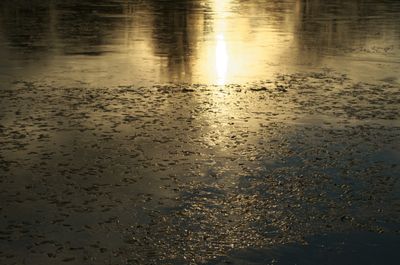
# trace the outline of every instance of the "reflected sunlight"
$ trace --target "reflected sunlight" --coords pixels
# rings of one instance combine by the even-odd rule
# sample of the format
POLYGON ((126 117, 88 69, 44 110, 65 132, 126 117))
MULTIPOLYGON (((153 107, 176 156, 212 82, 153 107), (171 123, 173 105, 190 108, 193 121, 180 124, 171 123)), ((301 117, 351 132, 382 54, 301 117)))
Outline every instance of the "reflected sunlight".
MULTIPOLYGON (((273 71, 266 71, 266 61, 269 67, 276 65, 286 51, 281 46, 277 45, 278 41, 283 38, 272 27, 265 26, 255 29, 254 25, 255 21, 246 16, 236 14, 237 2, 230 0, 211 0, 209 6, 212 11, 210 30, 205 32, 204 39, 200 42, 197 60, 194 64, 194 75, 198 74, 198 79, 209 84, 224 85, 237 82, 239 80, 249 80, 263 72, 263 77, 267 78, 273 75, 273 71), (264 63, 259 63, 262 59, 264 63)), ((250 6, 245 12, 255 12, 250 6)), ((290 43, 291 39, 286 36, 285 43, 290 43)))
POLYGON ((231 0, 215 0, 213 4, 213 10, 215 14, 214 22, 215 40, 215 70, 216 78, 215 83, 218 85, 224 85, 227 80, 228 66, 228 58, 229 58, 228 54, 227 43, 225 39, 226 27, 227 22, 226 19, 230 4, 231 0))
POLYGON ((231 5, 231 0, 214 0, 213 5, 214 12, 218 13, 219 18, 220 17, 225 16, 227 11, 229 10, 229 6, 231 5))
POLYGON ((223 35, 222 34, 217 36, 217 40, 215 52, 215 64, 217 76, 217 84, 220 85, 224 85, 226 80, 226 77, 228 69, 228 54, 225 40, 223 35))

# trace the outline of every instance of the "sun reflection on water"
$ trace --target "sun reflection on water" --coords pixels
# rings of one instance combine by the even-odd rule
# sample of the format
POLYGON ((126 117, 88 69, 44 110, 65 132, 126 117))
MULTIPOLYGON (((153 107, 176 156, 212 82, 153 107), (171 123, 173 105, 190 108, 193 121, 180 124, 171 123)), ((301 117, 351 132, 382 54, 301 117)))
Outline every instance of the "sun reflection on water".
POLYGON ((217 36, 217 39, 215 51, 215 63, 217 75, 217 84, 220 85, 224 85, 226 80, 226 76, 228 71, 228 60, 229 60, 226 43, 223 35, 221 34, 217 36))
POLYGON ((215 16, 214 21, 214 28, 216 41, 215 42, 215 66, 216 78, 215 82, 219 85, 224 85, 226 81, 228 72, 228 59, 229 59, 226 39, 225 38, 227 27, 227 23, 226 19, 230 4, 231 0, 214 0, 213 7, 215 16))
MULTIPOLYGON (((265 64, 260 64, 260 58, 264 58, 271 65, 278 62, 284 50, 276 45, 276 40, 280 38, 275 31, 267 26, 260 29, 254 27, 255 21, 246 16, 237 14, 236 10, 238 5, 237 1, 227 0, 214 0, 209 2, 210 13, 211 15, 210 20, 209 31, 204 32, 204 39, 199 40, 199 48, 194 65, 193 74, 201 81, 209 84, 224 85, 234 83, 240 80, 251 80, 254 76, 262 72, 265 77, 273 73, 265 72, 265 64)), ((253 12, 250 8, 248 12, 253 12)))

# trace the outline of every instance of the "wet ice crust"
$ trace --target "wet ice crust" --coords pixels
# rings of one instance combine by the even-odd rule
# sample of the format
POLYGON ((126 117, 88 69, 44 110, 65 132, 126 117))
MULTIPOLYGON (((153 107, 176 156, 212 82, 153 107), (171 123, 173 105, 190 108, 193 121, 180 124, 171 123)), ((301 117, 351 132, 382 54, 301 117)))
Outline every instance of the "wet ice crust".
POLYGON ((400 202, 399 198, 400 88, 397 83, 355 83, 344 75, 328 71, 279 75, 273 79, 240 85, 211 86, 207 85, 158 85, 147 87, 126 86, 114 87, 60 87, 38 82, 19 81, 0 90, 0 264, 193 264, 213 262, 235 251, 308 243, 308 237, 334 233, 368 232, 392 236, 398 240, 400 202))

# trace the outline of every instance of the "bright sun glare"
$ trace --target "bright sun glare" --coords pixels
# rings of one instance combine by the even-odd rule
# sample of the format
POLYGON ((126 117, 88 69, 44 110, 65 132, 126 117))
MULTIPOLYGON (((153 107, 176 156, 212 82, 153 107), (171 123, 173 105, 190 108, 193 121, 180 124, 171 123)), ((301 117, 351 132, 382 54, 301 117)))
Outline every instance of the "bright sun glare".
POLYGON ((216 40, 215 53, 215 63, 217 80, 217 84, 221 85, 225 84, 228 71, 228 59, 229 61, 227 46, 224 35, 226 30, 226 23, 225 18, 228 11, 229 5, 229 1, 219 0, 215 0, 214 5, 214 10, 216 18, 214 27, 216 35, 215 36, 216 40))
POLYGON ((225 84, 227 72, 228 70, 228 54, 225 39, 224 41, 224 36, 225 35, 221 34, 217 36, 215 53, 215 64, 217 76, 217 84, 221 85, 225 84))

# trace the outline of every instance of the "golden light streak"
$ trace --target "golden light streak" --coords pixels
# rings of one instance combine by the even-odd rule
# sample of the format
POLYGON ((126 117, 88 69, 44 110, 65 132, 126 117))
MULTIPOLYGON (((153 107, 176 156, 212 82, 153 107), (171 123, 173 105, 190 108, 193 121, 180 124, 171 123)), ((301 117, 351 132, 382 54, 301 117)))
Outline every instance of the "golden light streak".
POLYGON ((217 36, 217 38, 215 52, 215 64, 217 76, 217 84, 220 85, 224 85, 225 83, 228 70, 228 54, 225 40, 223 35, 221 34, 217 36))

